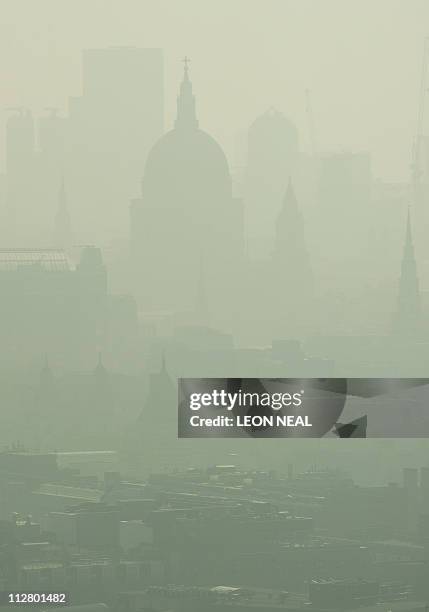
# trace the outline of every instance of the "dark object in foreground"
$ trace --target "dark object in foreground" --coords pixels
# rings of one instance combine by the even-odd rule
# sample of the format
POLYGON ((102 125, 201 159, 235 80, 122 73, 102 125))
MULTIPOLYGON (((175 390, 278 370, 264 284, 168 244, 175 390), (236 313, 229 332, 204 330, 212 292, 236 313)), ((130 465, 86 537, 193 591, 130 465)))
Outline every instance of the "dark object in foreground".
POLYGON ((366 438, 367 422, 367 415, 359 418, 346 424, 340 423, 335 423, 335 433, 341 438, 366 438))

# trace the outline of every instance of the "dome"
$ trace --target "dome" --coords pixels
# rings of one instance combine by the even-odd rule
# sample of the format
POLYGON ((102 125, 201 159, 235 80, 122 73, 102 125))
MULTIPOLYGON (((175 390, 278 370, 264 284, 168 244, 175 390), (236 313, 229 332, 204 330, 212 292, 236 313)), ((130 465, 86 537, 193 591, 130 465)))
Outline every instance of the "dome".
POLYGON ((146 206, 174 208, 182 207, 186 209, 210 207, 231 200, 231 179, 226 158, 222 150, 215 140, 205 132, 199 129, 195 108, 195 98, 188 72, 187 58, 185 58, 185 69, 177 101, 177 116, 174 129, 165 134, 153 147, 147 159, 142 186, 142 195, 146 206))
POLYGON ((205 132, 197 128, 184 129, 177 127, 162 137, 154 146, 150 152, 146 163, 142 186, 142 193, 145 204, 164 207, 172 207, 182 205, 189 205, 203 206, 213 202, 220 202, 231 198, 231 180, 227 160, 221 148, 213 138, 205 132))
POLYGON ((279 149, 290 154, 296 153, 298 149, 298 132, 294 124, 282 113, 274 109, 271 109, 256 118, 249 128, 249 151, 254 147, 259 149, 264 147, 279 149))
POLYGON ((283 136, 287 134, 292 135, 297 138, 297 130, 294 124, 282 113, 273 108, 272 108, 256 118, 251 125, 249 131, 252 133, 266 133, 270 131, 280 131, 283 136))

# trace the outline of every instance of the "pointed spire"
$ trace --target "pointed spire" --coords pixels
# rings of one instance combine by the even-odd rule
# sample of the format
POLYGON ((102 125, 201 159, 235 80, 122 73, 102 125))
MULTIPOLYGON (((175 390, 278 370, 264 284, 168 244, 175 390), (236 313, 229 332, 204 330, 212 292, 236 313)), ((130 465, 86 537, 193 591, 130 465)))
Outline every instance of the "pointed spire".
POLYGON ((283 200, 283 210, 287 207, 291 207, 292 204, 295 210, 299 209, 298 208, 297 201, 294 188, 293 187, 291 176, 289 176, 288 183, 285 194, 283 200))
POLYGON ((405 239, 399 284, 397 307, 394 323, 394 332, 407 335, 418 333, 420 328, 420 294, 416 260, 415 257, 412 233, 410 208, 408 206, 405 239))
POLYGON ((103 363, 101 350, 98 353, 98 360, 94 373, 96 377, 105 377, 107 373, 107 371, 103 363))
MULTIPOLYGON (((276 222, 275 240, 273 254, 273 261, 276 271, 282 276, 285 287, 294 286, 296 300, 308 305, 313 296, 314 282, 312 268, 306 242, 304 220, 296 197, 291 178, 290 177, 276 222)), ((288 295, 287 300, 292 304, 292 296, 288 295)))
POLYGON ((179 94, 177 100, 177 117, 175 123, 175 128, 184 129, 198 129, 198 122, 196 117, 195 100, 192 89, 192 84, 189 78, 189 70, 188 65, 190 61, 188 57, 185 57, 183 61, 184 63, 184 72, 179 94))
POLYGON ((52 372, 50 367, 47 352, 44 357, 44 361, 40 374, 40 383, 42 384, 46 384, 51 382, 53 378, 52 372))
POLYGON ((284 254, 285 250, 288 251, 290 246, 302 243, 300 246, 304 246, 304 226, 302 216, 298 204, 291 178, 290 176, 288 182, 285 194, 282 201, 282 205, 279 213, 277 219, 275 252, 278 254, 284 254))

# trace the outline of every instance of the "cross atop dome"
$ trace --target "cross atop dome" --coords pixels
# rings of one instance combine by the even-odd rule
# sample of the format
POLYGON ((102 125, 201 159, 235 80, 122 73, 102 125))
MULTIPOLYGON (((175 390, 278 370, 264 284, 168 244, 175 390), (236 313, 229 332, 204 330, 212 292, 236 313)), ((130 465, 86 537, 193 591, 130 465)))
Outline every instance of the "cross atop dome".
POLYGON ((182 61, 184 65, 184 75, 183 79, 185 82, 189 82, 189 65, 191 61, 189 57, 186 54, 182 61))
POLYGON ((189 69, 188 67, 191 60, 188 56, 185 56, 182 61, 184 64, 184 73, 179 95, 177 99, 177 116, 175 124, 175 128, 198 128, 198 122, 196 117, 195 104, 195 98, 192 91, 192 85, 188 73, 189 69))

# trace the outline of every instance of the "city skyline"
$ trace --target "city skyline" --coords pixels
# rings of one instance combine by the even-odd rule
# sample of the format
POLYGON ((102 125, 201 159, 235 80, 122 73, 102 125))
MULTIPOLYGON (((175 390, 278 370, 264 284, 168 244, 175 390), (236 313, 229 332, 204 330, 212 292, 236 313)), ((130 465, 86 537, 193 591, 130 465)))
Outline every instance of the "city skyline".
POLYGON ((425 2, 414 0, 405 4, 392 0, 380 0, 376 3, 330 0, 323 3, 270 0, 271 11, 261 13, 257 3, 250 8, 242 0, 202 10, 193 0, 183 2, 139 3, 129 0, 122 15, 114 2, 56 3, 46 0, 36 6, 23 2, 10 3, 6 0, 2 57, 3 79, 0 90, 5 107, 28 106, 36 116, 43 115, 45 107, 57 107, 67 115, 68 97, 81 95, 81 54, 84 49, 123 46, 162 48, 165 58, 166 128, 173 123, 175 90, 180 78, 180 62, 185 54, 191 56, 193 78, 200 104, 201 121, 221 143, 233 168, 241 157, 240 135, 256 117, 271 107, 277 108, 298 125, 303 150, 311 151, 305 92, 309 89, 318 150, 323 151, 353 150, 372 152, 375 176, 390 182, 408 180, 417 119, 425 21, 429 10, 425 2), (23 23, 16 38, 10 37, 7 21, 15 18, 19 6, 25 6, 30 18, 23 23), (222 26, 223 43, 219 48, 213 38, 222 26), (139 28, 139 18, 151 28, 139 28), (104 16, 103 25, 97 19, 98 11, 104 16), (235 37, 241 41, 239 47, 232 42, 235 37))

